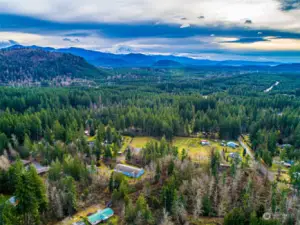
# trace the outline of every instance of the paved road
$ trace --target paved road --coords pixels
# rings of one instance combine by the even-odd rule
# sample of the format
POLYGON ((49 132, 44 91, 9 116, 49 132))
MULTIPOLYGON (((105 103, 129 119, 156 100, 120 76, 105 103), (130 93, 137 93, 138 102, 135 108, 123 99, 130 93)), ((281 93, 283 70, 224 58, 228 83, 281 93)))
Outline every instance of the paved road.
POLYGON ((247 153, 250 157, 257 165, 258 169, 263 175, 268 176, 269 181, 273 182, 275 180, 275 176, 273 172, 269 171, 266 165, 265 166, 262 162, 255 160, 255 158, 253 152, 247 144, 243 141, 242 137, 239 137, 238 139, 241 146, 245 149, 247 153))

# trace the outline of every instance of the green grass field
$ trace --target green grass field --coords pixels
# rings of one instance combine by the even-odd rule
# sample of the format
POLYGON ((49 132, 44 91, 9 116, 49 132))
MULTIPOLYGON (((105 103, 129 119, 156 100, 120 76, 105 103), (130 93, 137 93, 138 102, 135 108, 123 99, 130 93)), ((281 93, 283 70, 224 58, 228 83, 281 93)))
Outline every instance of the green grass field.
POLYGON ((178 147, 179 151, 182 151, 182 149, 188 150, 188 153, 192 160, 199 161, 208 161, 210 156, 211 149, 214 148, 218 151, 222 151, 222 149, 227 149, 227 151, 225 154, 225 158, 229 153, 234 152, 238 152, 242 156, 243 149, 240 147, 234 149, 229 147, 224 147, 220 145, 220 140, 213 140, 205 138, 182 137, 175 137, 172 143, 173 145, 178 147), (202 146, 200 142, 203 139, 208 140, 210 144, 209 146, 202 146))
MULTIPOLYGON (((227 149, 226 156, 230 153, 233 152, 238 152, 242 156, 243 151, 242 147, 235 148, 235 149, 228 147, 224 147, 220 145, 220 140, 214 141, 216 140, 206 139, 210 142, 210 146, 202 146, 200 142, 200 141, 205 138, 193 137, 175 137, 172 141, 172 145, 178 147, 180 153, 183 149, 187 150, 189 155, 192 159, 192 160, 199 161, 208 161, 210 156, 210 152, 212 148, 214 148, 220 152, 223 148, 227 149)), ((155 141, 158 142, 159 140, 152 137, 145 136, 132 138, 127 136, 124 136, 124 142, 121 151, 124 151, 127 147, 129 145, 136 148, 141 148, 145 147, 146 144, 151 141, 155 141)))
POLYGON ((95 141, 96 139, 96 135, 94 136, 88 136, 87 139, 88 142, 95 141))
POLYGON ((152 137, 148 137, 147 136, 143 137, 134 137, 131 143, 129 144, 132 146, 136 148, 141 148, 145 147, 146 144, 151 141, 158 141, 158 140, 152 137))
POLYGON ((180 153, 183 149, 187 150, 189 155, 193 160, 198 161, 208 161, 209 159, 211 147, 216 147, 214 143, 211 143, 211 146, 202 146, 200 143, 201 138, 182 137, 175 137, 172 142, 173 145, 177 147, 180 153))

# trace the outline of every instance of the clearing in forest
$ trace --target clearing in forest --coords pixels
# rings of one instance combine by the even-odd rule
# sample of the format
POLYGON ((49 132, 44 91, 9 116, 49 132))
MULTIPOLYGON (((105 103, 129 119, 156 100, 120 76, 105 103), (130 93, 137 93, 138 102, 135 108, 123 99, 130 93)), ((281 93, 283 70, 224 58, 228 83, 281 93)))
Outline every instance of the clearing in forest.
POLYGON ((153 141, 158 141, 158 140, 152 137, 146 136, 142 136, 144 137, 134 137, 131 142, 130 145, 135 148, 141 148, 145 147, 148 142, 153 141))

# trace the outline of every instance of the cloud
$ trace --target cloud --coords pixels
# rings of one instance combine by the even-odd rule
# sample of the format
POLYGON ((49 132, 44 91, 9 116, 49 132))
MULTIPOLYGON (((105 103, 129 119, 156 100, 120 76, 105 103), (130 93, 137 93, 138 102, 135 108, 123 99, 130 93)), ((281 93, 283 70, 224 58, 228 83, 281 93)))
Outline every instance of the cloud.
POLYGON ((54 47, 68 47, 72 46, 98 50, 104 50, 120 52, 133 52, 188 54, 201 57, 205 54, 215 58, 226 57, 235 58, 247 56, 252 57, 253 52, 260 54, 254 57, 261 57, 265 54, 271 57, 292 58, 300 57, 298 50, 292 50, 289 40, 297 46, 300 39, 300 15, 299 0, 178 0, 130 0, 124 1, 86 0, 84 6, 80 0, 24 0, 22 5, 18 0, 0 0, 0 41, 4 42, 11 39, 25 45, 38 45, 54 47))
POLYGON ((188 15, 189 24, 194 25, 199 25, 199 15, 201 16, 205 13, 205 20, 201 21, 207 25, 214 25, 219 24, 235 26, 239 25, 245 16, 256 23, 252 25, 257 28, 262 27, 272 29, 296 31, 300 32, 300 25, 299 0, 207 0, 164 0, 163 2, 160 0, 131 0, 123 1, 113 0, 109 1, 101 0, 86 0, 83 5, 81 0, 54 0, 50 1, 46 0, 24 0, 22 5, 19 0, 2 0, 0 3, 0 13, 5 14, 27 16, 49 21, 75 23, 107 23, 132 24, 159 21, 164 24, 174 24, 181 25, 180 20, 177 15, 188 15))
POLYGON ((77 38, 73 39, 67 38, 63 38, 63 41, 74 43, 78 43, 81 41, 77 38))
POLYGON ((260 41, 244 43, 238 42, 224 42, 220 44, 228 48, 235 49, 243 50, 243 51, 247 50, 256 51, 258 50, 263 51, 295 51, 300 52, 300 39, 296 40, 294 39, 290 39, 272 38, 274 39, 270 39, 267 41, 260 41))
POLYGON ((260 42, 269 41, 269 40, 263 37, 249 37, 251 38, 244 37, 246 38, 241 38, 234 40, 224 41, 221 43, 251 43, 260 42))
POLYGON ((279 0, 279 1, 281 4, 281 10, 286 11, 294 10, 296 9, 300 9, 300 1, 298 0, 279 0))

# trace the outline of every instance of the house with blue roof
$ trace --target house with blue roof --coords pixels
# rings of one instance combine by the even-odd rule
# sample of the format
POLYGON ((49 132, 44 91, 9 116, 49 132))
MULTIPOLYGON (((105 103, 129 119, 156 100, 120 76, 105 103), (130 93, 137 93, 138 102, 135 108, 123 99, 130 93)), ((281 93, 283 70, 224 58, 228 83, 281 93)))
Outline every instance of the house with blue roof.
POLYGON ((110 208, 106 208, 103 210, 98 210, 96 213, 89 216, 88 217, 88 222, 92 225, 96 225, 102 222, 107 220, 114 215, 114 211, 110 208))

